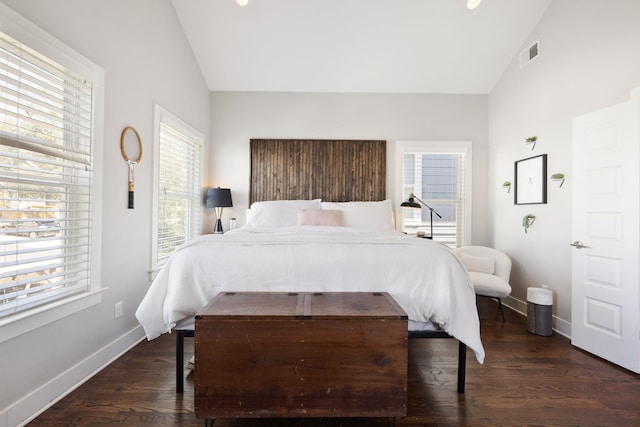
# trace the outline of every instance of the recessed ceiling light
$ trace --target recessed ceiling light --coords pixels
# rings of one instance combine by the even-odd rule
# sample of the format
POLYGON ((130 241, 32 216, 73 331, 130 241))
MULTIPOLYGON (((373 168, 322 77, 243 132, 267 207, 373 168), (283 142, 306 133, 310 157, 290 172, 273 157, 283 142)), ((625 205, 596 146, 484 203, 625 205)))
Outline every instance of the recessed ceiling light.
POLYGON ((248 4, 248 0, 236 0, 237 4, 241 6, 246 6, 248 4))
POLYGON ((468 0, 467 3, 467 8, 470 9, 474 9, 480 4, 482 0, 468 0))

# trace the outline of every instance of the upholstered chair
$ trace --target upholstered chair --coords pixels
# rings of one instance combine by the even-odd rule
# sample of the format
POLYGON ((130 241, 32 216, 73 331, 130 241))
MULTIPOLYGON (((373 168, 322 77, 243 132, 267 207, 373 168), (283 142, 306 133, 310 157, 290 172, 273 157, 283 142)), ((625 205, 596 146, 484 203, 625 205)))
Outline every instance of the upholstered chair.
POLYGON ((503 323, 505 319, 501 299, 509 295, 512 289, 509 283, 512 263, 510 259, 505 253, 493 248, 481 246, 462 246, 464 247, 454 248, 454 252, 465 266, 468 271, 476 293, 476 295, 491 298, 497 300, 499 311, 502 317, 503 323))

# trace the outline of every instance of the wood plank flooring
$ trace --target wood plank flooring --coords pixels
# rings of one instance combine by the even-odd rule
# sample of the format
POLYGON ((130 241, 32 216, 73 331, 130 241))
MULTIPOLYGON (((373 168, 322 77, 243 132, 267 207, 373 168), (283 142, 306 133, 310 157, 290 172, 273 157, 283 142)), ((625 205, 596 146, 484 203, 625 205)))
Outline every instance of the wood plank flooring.
MULTIPOLYGON (((478 304, 481 320, 481 334, 487 355, 484 365, 478 364, 472 352, 468 351, 466 391, 462 396, 456 392, 457 341, 444 339, 411 340, 409 347, 408 416, 395 420, 397 426, 585 426, 640 426, 640 376, 618 367, 572 347, 569 340, 556 334, 548 338, 527 333, 524 317, 505 308, 506 323, 496 317, 496 302, 480 297, 478 304)), ((193 416, 193 374, 186 378, 184 395, 176 395, 174 363, 175 335, 165 335, 150 342, 144 341, 36 418, 29 426, 94 426, 111 425, 140 426, 203 426, 206 422, 193 416)), ((215 420, 215 427, 241 426, 256 427, 321 426, 326 427, 387 426, 388 419, 363 418, 355 419, 328 418, 324 419, 263 419, 215 420)), ((185 339, 185 360, 193 353, 193 339, 185 339)))

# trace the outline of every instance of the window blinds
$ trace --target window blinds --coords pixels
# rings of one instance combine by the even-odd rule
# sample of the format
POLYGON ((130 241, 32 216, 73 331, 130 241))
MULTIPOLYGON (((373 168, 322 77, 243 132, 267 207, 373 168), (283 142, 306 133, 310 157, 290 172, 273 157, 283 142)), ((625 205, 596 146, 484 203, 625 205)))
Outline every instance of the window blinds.
MULTIPOLYGON (((410 152, 404 153, 403 164, 403 201, 412 192, 431 206, 442 218, 434 216, 434 240, 452 247, 460 246, 463 240, 465 223, 465 153, 442 153, 426 151, 422 152, 410 152)), ((429 233, 430 211, 425 208, 420 210, 414 209, 403 209, 404 232, 422 230, 429 233)))
POLYGON ((89 289, 91 254, 92 148, 93 83, 0 32, 0 316, 4 316, 89 289))
POLYGON ((176 125, 171 126, 165 122, 160 122, 159 188, 158 217, 157 262, 159 266, 176 248, 201 232, 201 209, 202 199, 200 186, 201 178, 200 166, 201 162, 201 145, 199 141, 178 130, 176 125))

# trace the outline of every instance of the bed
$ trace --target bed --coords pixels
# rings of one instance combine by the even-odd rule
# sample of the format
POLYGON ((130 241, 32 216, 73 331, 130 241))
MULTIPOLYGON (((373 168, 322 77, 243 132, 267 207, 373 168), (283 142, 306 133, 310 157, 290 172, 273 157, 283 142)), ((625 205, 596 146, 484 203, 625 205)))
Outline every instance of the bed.
MULTIPOLYGON (((410 337, 453 337, 473 351, 478 362, 483 364, 484 356, 474 292, 467 271, 450 249, 434 241, 408 236, 395 230, 393 208, 389 200, 379 200, 384 184, 371 185, 371 180, 356 178, 344 181, 347 186, 364 183, 355 189, 339 188, 335 177, 346 172, 329 171, 331 166, 318 161, 321 147, 331 147, 330 163, 343 165, 353 176, 355 170, 347 157, 352 156, 360 163, 369 158, 374 165, 362 169, 362 174, 384 178, 384 155, 364 154, 353 148, 355 145, 384 153, 385 144, 339 141, 348 154, 341 153, 330 141, 313 141, 314 156, 299 153, 304 144, 286 141, 252 140, 251 206, 244 226, 221 235, 203 235, 178 248, 158 274, 137 310, 136 315, 149 340, 175 329, 188 332, 194 315, 221 291, 326 292, 388 292, 409 315, 410 337), (330 190, 339 194, 327 197, 358 199, 362 200, 339 201, 323 199, 323 186, 308 190, 298 184, 292 187, 291 182, 302 182, 300 177, 291 179, 291 159, 308 158, 316 160, 307 162, 313 168, 320 168, 331 181, 330 190), (320 194, 318 198, 299 198, 311 193, 320 194)), ((300 160, 295 166, 296 173, 305 166, 300 160)), ((462 390, 464 382, 464 360, 460 360, 459 369, 463 369, 462 390)), ((459 372, 458 391, 462 391, 459 372)), ((315 176, 309 170, 306 177, 315 176)))

